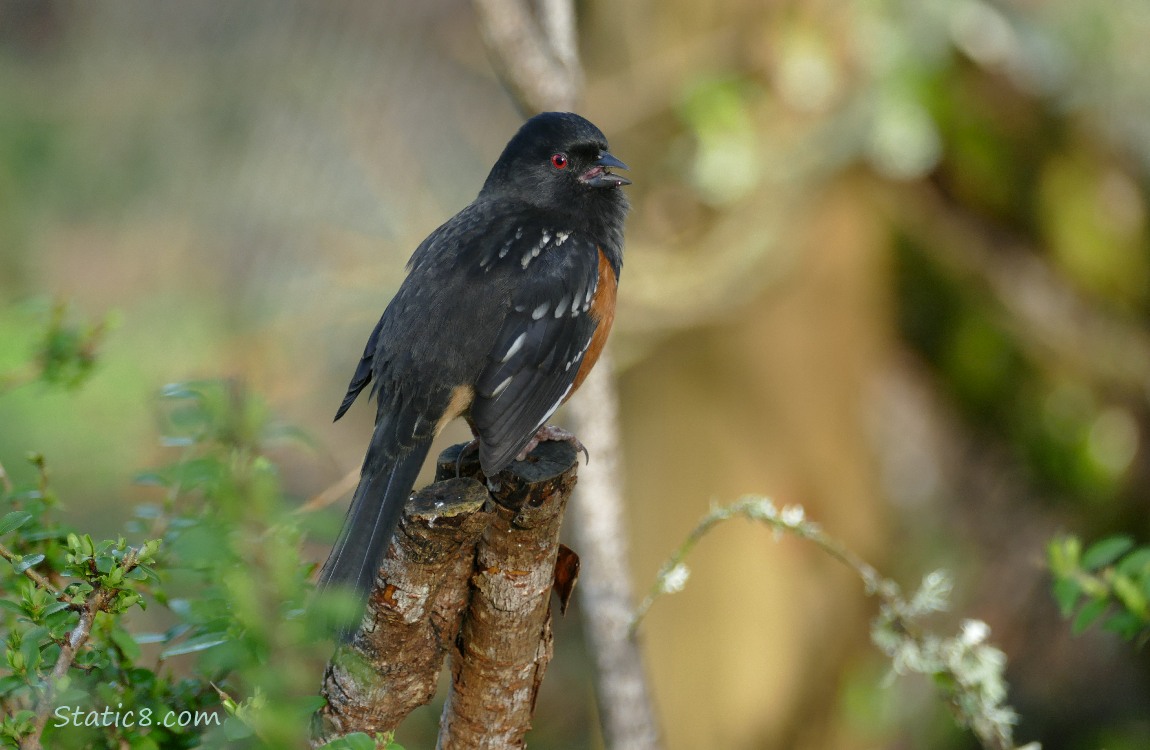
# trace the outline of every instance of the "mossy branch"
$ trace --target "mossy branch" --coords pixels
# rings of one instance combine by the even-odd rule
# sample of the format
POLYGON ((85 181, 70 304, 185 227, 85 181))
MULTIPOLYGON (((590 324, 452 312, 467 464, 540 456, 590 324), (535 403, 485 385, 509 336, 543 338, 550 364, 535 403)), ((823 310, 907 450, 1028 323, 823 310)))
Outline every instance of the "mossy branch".
MULTIPOLYGON (((1003 674, 1006 662, 1005 655, 988 643, 989 627, 979 620, 965 620, 959 634, 945 639, 922 629, 918 623, 924 616, 947 609, 951 586, 949 576, 941 570, 928 574, 915 594, 905 598, 900 587, 805 517, 802 506, 777 507, 767 497, 747 496, 730 505, 715 507, 705 515, 661 568, 652 587, 635 614, 631 627, 633 633, 658 597, 683 590, 690 573, 684 561, 697 543, 719 523, 739 516, 768 525, 778 539, 785 533, 807 540, 854 571, 862 579, 866 593, 880 600, 880 612, 872 624, 871 640, 890 660, 895 674, 919 673, 931 677, 961 726, 971 729, 985 750, 1014 750, 1013 731, 1018 716, 1005 702, 1007 687, 1003 674)), ((1038 743, 1031 743, 1016 750, 1040 750, 1038 743)))

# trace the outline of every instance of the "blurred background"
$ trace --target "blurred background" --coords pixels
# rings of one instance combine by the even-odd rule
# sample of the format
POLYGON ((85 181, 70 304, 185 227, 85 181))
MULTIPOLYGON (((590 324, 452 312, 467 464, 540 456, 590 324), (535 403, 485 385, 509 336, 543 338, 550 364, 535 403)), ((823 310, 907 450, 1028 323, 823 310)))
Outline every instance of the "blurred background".
MULTIPOLYGON (((929 0, 778 1, 587 0, 577 4, 586 87, 582 112, 604 130, 635 183, 615 336, 632 570, 639 591, 710 505, 753 492, 805 507, 809 517, 908 588, 936 567, 957 578, 955 610, 938 628, 951 633, 965 616, 986 620, 1007 657, 1020 742, 1039 740, 1047 750, 1150 748, 1150 659, 1145 651, 1097 629, 1073 638, 1050 596, 1043 550, 1054 534, 1150 536, 1150 408, 1150 6, 1142 0, 929 0)), ((278 414, 312 436, 316 449, 281 466, 289 490, 302 503, 358 468, 373 413, 361 405, 336 426, 330 422, 364 343, 421 238, 471 199, 521 117, 494 75, 468 2, 81 2, 0 0, 0 373, 24 363, 54 299, 112 325, 91 383, 72 395, 27 387, 0 398, 0 461, 20 480, 25 450, 45 452, 75 525, 114 536, 144 493, 130 483, 136 471, 162 460, 153 397, 166 382, 197 377, 233 377, 264 395, 278 414)), ((695 550, 687 590, 657 603, 641 632, 668 748, 973 748, 924 680, 884 680, 888 666, 866 638, 874 607, 848 572, 813 548, 739 522, 718 529, 695 550)), ((598 748, 588 660, 576 616, 562 619, 531 745, 540 748, 598 748)), ((399 736, 411 747, 431 747, 435 712, 423 712, 399 736)), ((322 560, 345 507, 340 501, 318 523, 313 559, 322 560)))

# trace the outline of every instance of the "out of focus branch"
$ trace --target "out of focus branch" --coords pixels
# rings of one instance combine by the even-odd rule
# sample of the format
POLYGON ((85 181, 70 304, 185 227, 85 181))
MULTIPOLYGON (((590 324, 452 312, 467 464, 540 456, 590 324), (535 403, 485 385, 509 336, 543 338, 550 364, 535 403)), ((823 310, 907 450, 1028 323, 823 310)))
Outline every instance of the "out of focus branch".
POLYGON ((629 626, 633 615, 633 595, 628 573, 630 566, 623 514, 617 395, 611 358, 605 353, 569 408, 576 431, 587 444, 594 447, 594 459, 583 468, 572 509, 575 544, 582 557, 579 592, 585 615, 584 620, 596 664, 598 679, 597 699, 607 747, 617 750, 653 750, 661 745, 640 651, 629 626))
POLYGON ((1035 249, 1025 247, 1017 237, 1003 237, 974 218, 948 206, 937 190, 918 184, 913 190, 904 191, 887 203, 899 227, 908 232, 929 255, 953 273, 978 280, 992 294, 1006 315, 1005 324, 1017 334, 1021 343, 1041 357, 1052 353, 1061 361, 1068 362, 1089 378, 1143 398, 1150 396, 1150 339, 1144 331, 1094 306, 1066 284, 1035 249))
POLYGON ((573 9, 569 0, 540 0, 537 12, 533 12, 524 0, 474 0, 479 26, 495 65, 519 106, 529 114, 549 110, 573 110, 583 83, 578 60, 573 9))
MULTIPOLYGON (((627 630, 633 608, 625 530, 623 524, 621 479, 617 461, 620 445, 614 372, 609 357, 604 355, 569 407, 575 432, 589 445, 597 458, 582 469, 573 505, 575 535, 581 558, 580 592, 585 624, 596 663, 596 691, 607 747, 613 750, 654 750, 660 747, 659 734, 640 652, 627 630)), ((571 0, 537 0, 534 14, 525 0, 474 0, 484 38, 505 82, 523 111, 573 110, 584 84, 577 52, 574 6, 571 0)))

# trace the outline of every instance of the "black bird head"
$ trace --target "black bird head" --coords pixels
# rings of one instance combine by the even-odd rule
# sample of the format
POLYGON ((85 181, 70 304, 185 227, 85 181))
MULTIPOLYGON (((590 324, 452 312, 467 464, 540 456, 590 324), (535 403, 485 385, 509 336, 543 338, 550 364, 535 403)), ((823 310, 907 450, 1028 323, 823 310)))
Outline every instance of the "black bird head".
POLYGON ((529 203, 549 208, 580 207, 588 202, 618 204, 625 212, 626 200, 616 188, 632 183, 629 179, 614 173, 611 169, 628 169, 625 164, 609 152, 606 138, 598 128, 583 117, 571 113, 547 112, 535 116, 526 122, 509 142, 487 178, 480 196, 514 197, 529 203))

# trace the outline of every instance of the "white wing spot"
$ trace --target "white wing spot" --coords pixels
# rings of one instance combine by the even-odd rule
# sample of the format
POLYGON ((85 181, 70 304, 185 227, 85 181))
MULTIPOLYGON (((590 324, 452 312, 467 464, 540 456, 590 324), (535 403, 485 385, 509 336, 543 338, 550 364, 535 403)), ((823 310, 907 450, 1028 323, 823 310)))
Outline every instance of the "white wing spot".
POLYGON ((511 247, 513 243, 513 240, 508 240, 502 246, 498 253, 498 257, 501 259, 507 256, 511 247))
POLYGON ((513 376, 509 376, 504 380, 496 386, 496 388, 492 391, 491 398, 494 398, 498 396, 509 386, 513 379, 513 376))
POLYGON ((526 332, 524 332, 519 334, 519 335, 510 346, 499 363, 506 363, 521 349, 525 341, 526 336, 526 332))
POLYGON ((520 227, 516 227, 515 238, 516 239, 522 239, 523 229, 520 225, 520 227))
POLYGON ((532 260, 540 255, 543 249, 551 239, 550 231, 544 230, 540 241, 529 251, 522 256, 521 265, 525 270, 532 260))
POLYGON ((531 316, 533 320, 540 320, 547 312, 549 308, 549 302, 543 302, 533 310, 531 316))
POLYGON ((555 245, 556 247, 560 246, 570 237, 570 232, 560 231, 555 234, 556 240, 555 245))
POLYGON ((570 393, 573 383, 568 385, 564 392, 554 404, 548 410, 542 420, 540 420, 536 427, 542 426, 550 418, 563 402, 570 393))
POLYGON ((554 314, 554 318, 558 318, 562 317, 568 304, 568 300, 566 296, 563 296, 560 300, 556 306, 554 314))
POLYGON ((591 343, 591 339, 588 339, 577 355, 565 364, 564 370, 568 371, 572 365, 581 360, 586 353, 591 343))

